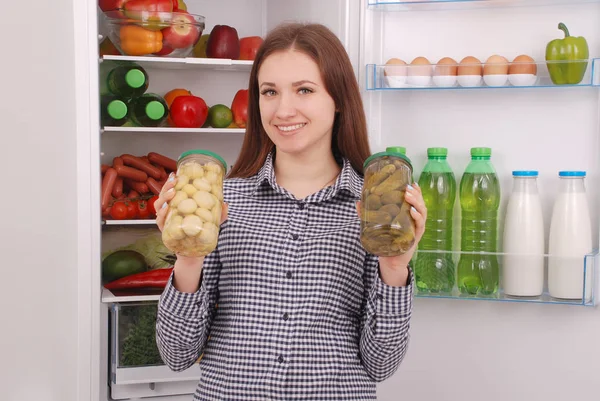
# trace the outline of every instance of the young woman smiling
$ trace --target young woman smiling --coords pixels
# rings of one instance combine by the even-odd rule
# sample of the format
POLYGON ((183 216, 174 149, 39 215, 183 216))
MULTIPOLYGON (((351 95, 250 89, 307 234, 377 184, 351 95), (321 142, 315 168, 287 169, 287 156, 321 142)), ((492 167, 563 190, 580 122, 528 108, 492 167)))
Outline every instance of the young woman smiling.
MULTIPOLYGON (((423 234, 427 211, 419 188, 410 186, 405 193, 417 228, 417 242, 408 253, 394 257, 377 257, 366 252, 359 241, 360 223, 357 211, 363 183, 363 163, 370 154, 365 117, 359 90, 348 56, 338 38, 323 25, 294 23, 281 26, 269 33, 256 57, 249 81, 249 104, 247 130, 239 157, 224 183, 225 205, 217 249, 203 259, 178 256, 172 276, 160 300, 157 323, 157 342, 164 361, 172 370, 183 370, 195 363, 200 355, 201 377, 194 400, 376 400, 376 383, 393 375, 404 357, 408 343, 413 294, 413 276, 409 262, 423 234)), ((160 208, 173 197, 173 180, 165 185, 156 204, 158 226, 162 230, 168 207, 160 208)))

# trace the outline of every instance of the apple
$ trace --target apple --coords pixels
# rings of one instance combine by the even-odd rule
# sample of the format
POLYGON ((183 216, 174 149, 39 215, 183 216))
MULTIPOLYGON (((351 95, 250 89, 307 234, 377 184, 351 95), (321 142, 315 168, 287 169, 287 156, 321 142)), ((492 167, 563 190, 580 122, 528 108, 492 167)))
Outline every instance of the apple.
POLYGON ((256 56, 258 50, 263 42, 262 37, 258 36, 253 36, 249 37, 245 37, 240 39, 240 55, 239 60, 254 60, 256 56))
POLYGON ((198 39, 200 35, 199 29, 194 25, 195 21, 191 15, 184 11, 180 11, 175 15, 173 16, 171 26, 170 26, 162 30, 164 43, 174 49, 190 47, 194 45, 198 39))
POLYGON ((174 4, 174 11, 181 11, 179 10, 187 11, 187 6, 184 0, 173 0, 174 4), (175 4, 176 3, 178 4, 175 4))
POLYGON ((209 34, 205 34, 200 37, 200 38, 196 44, 193 49, 193 53, 194 57, 199 58, 206 58, 206 49, 209 36, 209 34))
POLYGON ((98 4, 100 9, 104 12, 118 9, 122 9, 124 4, 128 1, 126 0, 98 0, 98 4))
POLYGON ((164 40, 162 49, 158 52, 153 53, 153 55, 160 56, 166 56, 170 54, 174 51, 174 48, 171 47, 164 43, 164 40))
POLYGON ((240 55, 240 43, 237 31, 235 28, 225 25, 215 25, 210 34, 207 44, 206 55, 210 58, 232 59, 237 60, 240 55))
POLYGON ((195 24, 196 24, 194 17, 185 11, 181 10, 178 10, 173 13, 170 26, 162 30, 163 36, 165 43, 169 45, 173 48, 182 48, 192 46, 198 41, 201 31, 195 24))

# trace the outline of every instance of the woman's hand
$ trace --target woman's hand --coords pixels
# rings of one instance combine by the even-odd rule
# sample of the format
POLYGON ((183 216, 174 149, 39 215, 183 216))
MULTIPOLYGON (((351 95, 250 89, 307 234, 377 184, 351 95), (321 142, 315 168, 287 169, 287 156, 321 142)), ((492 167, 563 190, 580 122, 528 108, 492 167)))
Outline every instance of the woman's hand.
MULTIPOLYGON (((427 216, 427 211, 421 190, 416 183, 412 186, 407 186, 405 193, 405 201, 411 205, 410 213, 415 222, 416 229, 415 232, 415 241, 412 247, 405 253, 401 255, 388 257, 379 256, 380 274, 382 281, 388 285, 395 286, 403 286, 407 285, 408 271, 408 264, 412 258, 423 235, 425 230, 425 223, 427 216)), ((360 202, 358 202, 357 207, 360 217, 360 202)))
POLYGON ((156 211, 156 222, 158 227, 161 232, 163 231, 166 217, 168 213, 168 202, 172 200, 175 195, 175 189, 174 189, 176 182, 174 173, 171 173, 167 181, 162 188, 158 198, 154 203, 154 207, 156 211))

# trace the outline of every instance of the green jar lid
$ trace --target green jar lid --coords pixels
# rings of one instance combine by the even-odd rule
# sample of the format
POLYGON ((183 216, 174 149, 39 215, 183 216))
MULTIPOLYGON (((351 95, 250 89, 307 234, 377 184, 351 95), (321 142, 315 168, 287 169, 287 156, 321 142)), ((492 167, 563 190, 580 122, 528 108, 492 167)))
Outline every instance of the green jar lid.
POLYGON ((118 100, 113 100, 108 104, 107 109, 108 114, 113 118, 118 120, 124 118, 127 114, 127 106, 124 101, 118 100))
POLYGON ((404 154, 406 154, 406 148, 404 147, 398 146, 394 146, 392 147, 388 147, 386 148, 386 152, 394 152, 404 154))
POLYGON ((428 157, 447 157, 448 152, 447 148, 439 147, 432 147, 427 149, 427 153, 428 157))
POLYGON ((151 119, 155 120, 159 120, 164 117, 165 113, 165 108, 164 106, 161 102, 154 100, 152 101, 151 101, 147 104, 145 109, 147 116, 151 119))
POLYGON ((376 153, 367 158, 363 165, 363 168, 366 168, 369 163, 373 160, 377 158, 388 156, 396 157, 402 159, 407 162, 411 169, 412 169, 412 164, 409 158, 404 154, 397 152, 392 152, 384 151, 386 152, 382 152, 376 153))
POLYGON ((141 87, 145 84, 146 80, 144 73, 141 70, 137 69, 133 69, 129 71, 128 71, 125 76, 125 80, 128 85, 133 88, 139 88, 141 87))
POLYGON ((190 155, 196 154, 199 155, 205 155, 210 156, 218 160, 223 166, 226 172, 227 168, 227 164, 223 158, 219 155, 213 152, 206 150, 196 149, 198 150, 190 150, 183 153, 179 156, 178 162, 182 160, 184 158, 190 155))
POLYGON ((471 148, 470 152, 472 157, 491 157, 492 150, 488 147, 473 147, 475 148, 471 148))

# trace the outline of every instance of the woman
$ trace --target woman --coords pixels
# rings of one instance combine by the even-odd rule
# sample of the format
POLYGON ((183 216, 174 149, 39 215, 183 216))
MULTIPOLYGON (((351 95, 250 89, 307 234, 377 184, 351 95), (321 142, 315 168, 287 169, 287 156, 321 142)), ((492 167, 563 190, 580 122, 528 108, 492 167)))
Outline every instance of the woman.
MULTIPOLYGON (((363 179, 363 163, 370 154, 364 112, 358 88, 348 56, 336 36, 322 25, 288 24, 271 31, 257 55, 250 75, 248 125, 241 152, 223 187, 226 205, 217 249, 203 259, 178 256, 171 279, 160 299, 157 323, 157 342, 164 362, 176 372, 188 368, 201 356, 201 377, 194 400, 376 400, 376 383, 393 375, 406 352, 412 304, 413 277, 408 265, 416 246, 403 256, 378 258, 364 251, 359 238, 360 226, 357 211, 363 179)), ((418 186, 405 191, 417 229, 417 241, 423 236, 426 209, 418 186)), ((169 180, 156 203, 158 227, 162 230, 174 182, 169 180)))

